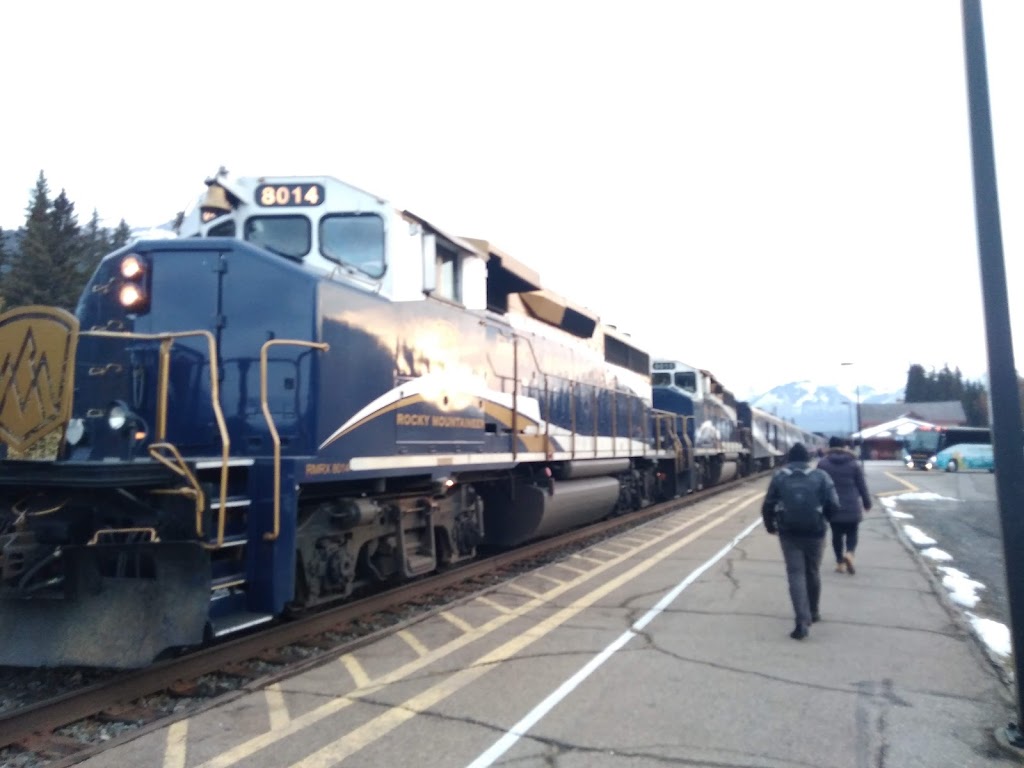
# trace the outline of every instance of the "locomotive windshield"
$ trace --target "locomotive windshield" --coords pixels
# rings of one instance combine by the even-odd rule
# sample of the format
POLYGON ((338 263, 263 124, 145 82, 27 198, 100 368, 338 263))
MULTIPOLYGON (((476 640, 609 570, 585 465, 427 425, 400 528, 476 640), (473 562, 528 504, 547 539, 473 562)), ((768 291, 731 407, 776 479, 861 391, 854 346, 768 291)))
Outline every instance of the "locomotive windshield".
POLYGON ((301 258, 310 252, 311 244, 311 226, 308 218, 304 216, 255 216, 246 220, 244 228, 244 239, 254 244, 290 258, 301 258))
POLYGON ((696 392, 696 376, 694 372, 690 371, 683 372, 675 372, 675 386, 690 392, 696 392))
POLYGON ((653 372, 651 376, 651 385, 657 387, 675 387, 691 393, 697 391, 696 380, 696 374, 691 371, 680 371, 675 373, 662 371, 663 372, 653 372))
POLYGON ((384 250, 384 223, 380 216, 372 214, 343 214, 326 216, 320 221, 320 251, 326 258, 359 270, 371 277, 383 277, 385 267, 384 250))

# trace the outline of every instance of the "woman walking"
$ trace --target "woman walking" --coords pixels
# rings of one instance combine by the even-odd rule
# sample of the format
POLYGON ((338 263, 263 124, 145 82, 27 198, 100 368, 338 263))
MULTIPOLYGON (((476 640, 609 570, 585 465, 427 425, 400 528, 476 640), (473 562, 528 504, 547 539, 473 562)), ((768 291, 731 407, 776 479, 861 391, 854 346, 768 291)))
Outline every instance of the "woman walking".
POLYGON ((829 451, 817 464, 818 468, 824 471, 833 479, 840 502, 840 509, 831 517, 832 545, 836 560, 836 572, 855 574, 854 557, 858 541, 858 527, 864 512, 871 509, 872 504, 862 469, 855 455, 847 449, 845 441, 834 436, 829 443, 829 451))

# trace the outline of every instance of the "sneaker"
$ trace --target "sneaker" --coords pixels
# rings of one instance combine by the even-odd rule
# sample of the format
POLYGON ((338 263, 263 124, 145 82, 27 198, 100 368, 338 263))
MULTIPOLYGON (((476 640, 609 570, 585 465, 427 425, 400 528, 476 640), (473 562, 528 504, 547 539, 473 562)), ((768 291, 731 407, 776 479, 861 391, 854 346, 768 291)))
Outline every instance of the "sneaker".
POLYGON ((790 637, 797 640, 801 640, 807 637, 809 633, 808 629, 805 626, 798 624, 793 631, 790 633, 790 637))
POLYGON ((854 565, 853 557, 852 553, 847 553, 844 557, 845 566, 848 574, 853 575, 856 573, 854 565))
POLYGON ((845 561, 837 563, 835 570, 838 573, 846 573, 846 565, 845 561))
POLYGON ((815 611, 812 615, 811 619, 812 623, 816 623, 820 621, 821 620, 821 616, 819 612, 815 611))

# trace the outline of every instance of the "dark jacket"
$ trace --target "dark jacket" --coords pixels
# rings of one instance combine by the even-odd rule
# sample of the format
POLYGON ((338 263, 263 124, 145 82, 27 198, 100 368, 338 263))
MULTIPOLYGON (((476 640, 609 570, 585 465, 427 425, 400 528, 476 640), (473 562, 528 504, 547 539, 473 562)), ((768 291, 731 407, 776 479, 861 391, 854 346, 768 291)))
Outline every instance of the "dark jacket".
MULTIPOLYGON (((819 481, 819 497, 825 518, 830 519, 839 511, 839 500, 831 477, 824 472, 813 469, 806 462, 789 462, 787 469, 809 475, 819 481)), ((772 534, 779 532, 777 507, 782 501, 782 486, 787 476, 781 469, 773 477, 762 505, 762 516, 766 530, 772 534)), ((821 533, 789 533, 785 530, 781 531, 782 535, 789 535, 801 538, 823 538, 828 527, 823 525, 821 533)))
POLYGON ((831 522, 851 523, 863 520, 863 512, 870 509, 872 504, 862 469, 855 455, 845 448, 831 448, 824 458, 818 461, 817 468, 829 474, 835 485, 840 500, 840 511, 831 518, 831 522))

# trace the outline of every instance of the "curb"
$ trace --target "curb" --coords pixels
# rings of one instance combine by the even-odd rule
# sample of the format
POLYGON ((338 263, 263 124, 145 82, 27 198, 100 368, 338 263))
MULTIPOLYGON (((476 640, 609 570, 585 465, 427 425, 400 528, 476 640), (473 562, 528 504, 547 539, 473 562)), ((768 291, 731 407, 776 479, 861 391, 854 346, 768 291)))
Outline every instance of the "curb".
POLYGON ((954 602, 931 562, 923 556, 920 548, 912 542, 902 528, 902 524, 889 514, 889 509, 882 504, 880 498, 875 496, 888 522, 905 549, 910 552, 919 570, 923 572, 929 584, 955 625, 968 636, 1006 688, 1006 692, 1012 702, 1014 695, 1014 668, 1012 656, 1006 657, 996 653, 990 648, 964 614, 964 607, 954 602))

